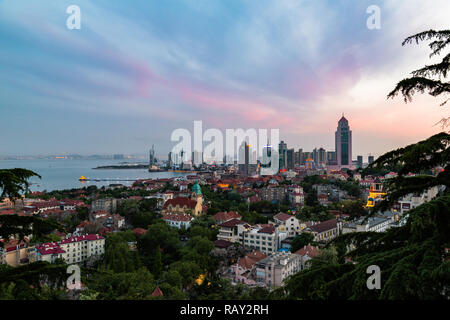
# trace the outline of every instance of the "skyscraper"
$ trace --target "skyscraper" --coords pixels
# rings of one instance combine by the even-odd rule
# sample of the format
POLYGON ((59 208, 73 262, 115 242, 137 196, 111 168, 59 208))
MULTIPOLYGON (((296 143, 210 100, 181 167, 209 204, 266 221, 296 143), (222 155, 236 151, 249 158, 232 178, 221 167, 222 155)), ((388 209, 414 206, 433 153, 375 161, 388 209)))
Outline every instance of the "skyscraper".
POLYGON ((370 164, 374 162, 374 156, 370 155, 368 157, 368 163, 370 164))
POLYGON ((172 152, 169 152, 168 155, 168 161, 167 165, 170 170, 173 166, 172 152))
POLYGON ((359 156, 361 155, 357 156, 357 164, 358 168, 362 168, 363 164, 363 156, 359 156))
POLYGON ((337 165, 342 168, 345 167, 349 168, 352 167, 352 132, 349 126, 348 121, 343 114, 340 120, 339 119, 337 130, 335 133, 335 143, 337 159, 337 165))
POLYGON ((294 170, 295 164, 294 151, 296 151, 292 148, 293 149, 288 149, 286 153, 286 158, 287 158, 286 162, 287 166, 286 169, 289 170, 294 170))
POLYGON ((316 159, 319 161, 315 163, 319 166, 317 167, 323 168, 326 164, 326 150, 322 147, 318 149, 318 158, 316 159))
POLYGON ((299 165, 303 165, 305 162, 305 158, 303 153, 303 149, 301 147, 298 152, 299 154, 299 165))
POLYGON ((152 145, 152 147, 149 152, 149 166, 152 166, 156 164, 155 152, 154 145, 152 145))
POLYGON ((245 141, 243 141, 239 149, 239 156, 238 160, 239 172, 244 175, 248 175, 249 173, 250 155, 250 151, 248 143, 245 141))
POLYGON ((263 148, 263 162, 261 166, 264 167, 270 167, 271 165, 271 164, 272 146, 268 143, 263 148))
POLYGON ((328 151, 327 154, 327 160, 326 164, 329 166, 333 166, 337 165, 336 151, 328 151))
POLYGON ((279 144, 279 168, 280 170, 288 168, 287 167, 287 144, 283 141, 282 140, 279 144))
POLYGON ((314 148, 312 154, 312 158, 314 161, 316 168, 318 164, 318 152, 317 148, 314 148))
POLYGON ((203 164, 204 160, 203 156, 203 152, 196 151, 192 151, 192 161, 193 165, 199 166, 199 165, 203 164))

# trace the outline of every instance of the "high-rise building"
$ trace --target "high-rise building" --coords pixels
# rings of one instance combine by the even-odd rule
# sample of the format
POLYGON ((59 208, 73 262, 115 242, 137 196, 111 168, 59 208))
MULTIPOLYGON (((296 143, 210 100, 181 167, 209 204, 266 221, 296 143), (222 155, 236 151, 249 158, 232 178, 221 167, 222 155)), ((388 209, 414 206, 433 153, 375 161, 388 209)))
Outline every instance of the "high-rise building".
POLYGON ((286 169, 289 170, 294 170, 295 164, 294 151, 296 151, 292 148, 293 149, 288 149, 286 153, 286 158, 287 158, 286 162, 287 166, 286 169))
POLYGON ((152 145, 152 147, 149 152, 149 166, 152 166, 156 164, 155 152, 154 145, 152 145))
POLYGON ((249 173, 250 155, 250 151, 248 143, 245 141, 243 141, 239 149, 239 156, 238 160, 239 172, 244 175, 248 175, 249 173))
POLYGON ((312 158, 314 161, 316 167, 318 164, 318 152, 317 148, 314 148, 312 154, 312 158))
POLYGON ((299 154, 299 165, 303 165, 305 162, 305 158, 303 153, 303 149, 301 147, 298 152, 299 154))
POLYGON ((202 164, 203 164, 204 160, 203 156, 203 152, 196 151, 192 151, 192 161, 193 165, 198 166, 202 164))
POLYGON ((169 152, 168 155, 168 168, 172 168, 173 166, 172 152, 169 152))
POLYGON ((368 163, 370 164, 374 162, 374 156, 370 155, 368 157, 368 163))
POLYGON ((349 126, 348 120, 342 115, 341 119, 339 120, 337 129, 335 133, 335 143, 337 159, 337 165, 342 168, 343 167, 348 167, 346 168, 352 167, 352 132, 349 126))
POLYGON ((272 146, 268 144, 264 146, 263 147, 263 152, 262 156, 263 158, 263 162, 261 166, 269 168, 271 165, 272 147, 272 146))
POLYGON ((282 140, 279 144, 279 169, 282 170, 287 168, 287 144, 283 141, 282 140))
POLYGON ((304 152, 302 153, 303 155, 303 161, 304 163, 302 164, 306 164, 306 159, 313 159, 313 152, 304 152))
POLYGON ((362 168, 363 164, 363 156, 358 155, 357 158, 357 166, 358 168, 362 168))
POLYGON ((334 166, 332 165, 337 165, 337 163, 336 152, 334 151, 328 151, 327 154, 327 165, 334 166))
POLYGON ((317 157, 317 161, 316 163, 319 168, 321 167, 321 168, 325 167, 326 163, 326 150, 322 147, 318 149, 317 157))

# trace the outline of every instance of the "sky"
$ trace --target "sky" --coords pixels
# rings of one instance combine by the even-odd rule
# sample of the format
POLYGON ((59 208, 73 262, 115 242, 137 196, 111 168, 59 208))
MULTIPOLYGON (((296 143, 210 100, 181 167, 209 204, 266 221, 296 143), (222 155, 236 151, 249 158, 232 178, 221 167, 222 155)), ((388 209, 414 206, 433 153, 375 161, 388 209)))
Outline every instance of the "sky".
POLYGON ((316 147, 334 151, 334 131, 343 112, 353 132, 353 155, 377 155, 422 140, 442 130, 436 123, 449 112, 439 106, 440 100, 419 94, 412 103, 405 104, 402 98, 386 99, 398 81, 408 76, 411 71, 436 61, 439 57, 430 59, 427 44, 401 46, 404 37, 426 30, 450 29, 450 0, 423 1, 419 0, 349 0, 345 1, 323 0, 94 0, 0 0, 0 155, 145 153, 155 143, 156 155, 166 155, 176 143, 170 141, 171 132, 180 127, 193 131, 193 120, 203 120, 203 128, 234 129, 280 129, 280 137, 290 147, 310 151, 316 147), (81 29, 68 30, 66 8, 76 4, 81 10, 81 29), (379 5, 381 29, 369 30, 366 25, 369 5, 379 5))

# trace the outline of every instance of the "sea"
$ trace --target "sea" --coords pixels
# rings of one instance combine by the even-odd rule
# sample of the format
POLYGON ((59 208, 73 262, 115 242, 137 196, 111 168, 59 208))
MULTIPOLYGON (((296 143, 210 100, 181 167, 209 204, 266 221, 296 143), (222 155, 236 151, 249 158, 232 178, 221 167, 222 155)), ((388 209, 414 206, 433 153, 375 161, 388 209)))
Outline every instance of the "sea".
POLYGON ((100 187, 118 183, 128 186, 132 184, 134 180, 141 179, 153 179, 160 178, 181 177, 186 175, 186 173, 172 172, 150 172, 146 169, 92 169, 99 166, 118 165, 124 160, 86 160, 54 159, 52 160, 40 159, 38 160, 0 160, 0 169, 25 168, 33 171, 40 175, 42 179, 34 177, 30 179, 31 184, 30 191, 49 191, 78 188, 94 185, 100 187), (78 180, 82 175, 91 180, 91 181, 81 182, 78 180), (97 179, 106 179, 109 181, 92 181, 97 179))

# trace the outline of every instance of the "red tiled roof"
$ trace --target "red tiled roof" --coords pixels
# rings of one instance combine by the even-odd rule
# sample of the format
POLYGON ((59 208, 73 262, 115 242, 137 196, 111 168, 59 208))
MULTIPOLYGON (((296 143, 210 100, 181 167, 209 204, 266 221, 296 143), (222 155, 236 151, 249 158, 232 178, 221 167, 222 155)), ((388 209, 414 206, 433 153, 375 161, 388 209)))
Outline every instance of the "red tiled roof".
POLYGON ((67 238, 60 241, 60 244, 64 244, 76 242, 85 241, 90 241, 104 239, 102 236, 94 234, 86 234, 88 235, 76 236, 67 238))
POLYGON ((267 257, 267 255, 259 251, 254 251, 243 257, 244 258, 239 259, 238 265, 244 269, 251 269, 253 266, 254 265, 261 260, 262 260, 267 257))
POLYGON ((216 213, 213 217, 216 221, 225 221, 233 219, 240 219, 241 217, 239 214, 233 211, 229 211, 231 212, 220 212, 216 213))
POLYGON ((233 243, 225 240, 218 240, 214 241, 214 243, 215 247, 222 248, 227 248, 232 245, 233 245, 233 243))
POLYGON ((279 220, 284 221, 285 221, 293 217, 294 216, 284 213, 278 213, 278 214, 273 217, 277 219, 279 220))
POLYGON ((26 245, 24 241, 20 241, 20 244, 18 240, 11 240, 3 245, 5 246, 4 247, 7 253, 8 252, 14 251, 18 248, 16 247, 19 246, 19 248, 24 248, 26 245))
POLYGON ((45 244, 37 245, 36 248, 41 255, 54 254, 59 254, 64 253, 66 252, 62 249, 60 247, 58 243, 43 243, 45 244))
POLYGON ((314 246, 312 246, 309 244, 298 250, 293 254, 296 254, 302 256, 308 255, 309 256, 312 258, 318 255, 319 253, 319 248, 314 246))
POLYGON ((331 219, 312 226, 309 228, 313 231, 319 233, 329 230, 330 230, 337 227, 337 220, 335 219, 331 219))
POLYGON ((176 221, 183 221, 187 222, 192 220, 194 219, 191 215, 185 214, 176 214, 168 213, 170 214, 165 214, 162 218, 163 220, 176 221))
POLYGON ((247 223, 243 221, 238 219, 234 219, 227 221, 219 225, 219 227, 222 227, 231 228, 237 225, 244 224, 246 224, 247 223))
POLYGON ((238 264, 241 268, 246 269, 251 269, 253 266, 257 261, 254 260, 247 256, 243 256, 245 257, 240 258, 238 264))
POLYGON ((177 198, 170 199, 166 201, 163 208, 165 209, 169 206, 171 206, 175 207, 178 205, 179 207, 183 207, 186 206, 187 208, 194 209, 197 203, 197 201, 190 199, 186 197, 175 197, 177 198))
POLYGON ((147 231, 146 229, 140 228, 136 228, 132 230, 133 234, 138 235, 142 235, 146 233, 147 231))
POLYGON ((271 234, 275 232, 275 227, 272 225, 268 225, 264 227, 259 230, 258 233, 264 233, 271 234))
POLYGON ((156 286, 156 287, 152 294, 152 297, 155 297, 164 296, 163 293, 159 287, 160 286, 156 286))

